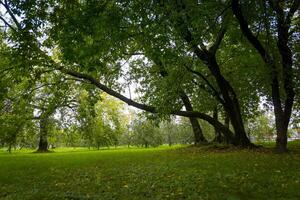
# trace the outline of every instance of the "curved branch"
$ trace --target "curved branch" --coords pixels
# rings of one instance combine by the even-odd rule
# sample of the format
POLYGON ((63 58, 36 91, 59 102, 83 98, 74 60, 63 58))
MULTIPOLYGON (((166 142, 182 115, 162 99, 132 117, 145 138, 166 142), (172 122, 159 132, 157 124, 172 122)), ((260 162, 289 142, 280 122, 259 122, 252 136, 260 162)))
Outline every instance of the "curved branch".
POLYGON ((214 94, 212 95, 216 97, 219 102, 220 100, 220 103, 224 104, 224 100, 220 97, 220 93, 215 88, 204 75, 199 72, 192 69, 185 65, 184 65, 187 70, 192 73, 198 76, 205 81, 206 85, 207 84, 214 94))
MULTIPOLYGON (((91 76, 86 74, 81 73, 61 67, 57 67, 56 69, 62 72, 62 73, 70 75, 74 77, 86 80, 101 90, 110 95, 124 102, 129 105, 139 109, 142 110, 153 113, 157 113, 159 112, 155 107, 140 103, 137 102, 132 100, 121 94, 113 90, 99 82, 98 80, 91 76)), ((202 119, 206 121, 212 125, 213 126, 219 129, 227 137, 231 139, 233 139, 233 133, 226 127, 221 123, 210 116, 204 113, 199 112, 195 111, 171 111, 170 114, 175 115, 186 117, 193 117, 202 119)))

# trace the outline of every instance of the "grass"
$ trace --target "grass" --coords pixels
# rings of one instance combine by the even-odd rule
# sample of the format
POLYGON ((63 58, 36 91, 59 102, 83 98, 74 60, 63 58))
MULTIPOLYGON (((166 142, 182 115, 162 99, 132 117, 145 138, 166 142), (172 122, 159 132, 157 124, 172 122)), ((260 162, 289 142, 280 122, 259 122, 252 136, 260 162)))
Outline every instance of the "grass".
POLYGON ((56 149, 54 153, 43 154, 26 152, 16 152, 11 155, 0 151, 0 199, 25 199, 52 199, 127 199, 131 200, 138 199, 212 199, 220 200, 275 199, 300 199, 300 141, 290 143, 291 153, 280 155, 268 150, 236 150, 219 148, 219 149, 184 147, 166 147, 143 149, 133 148, 129 149, 123 148, 95 151, 89 151, 85 149, 56 149))

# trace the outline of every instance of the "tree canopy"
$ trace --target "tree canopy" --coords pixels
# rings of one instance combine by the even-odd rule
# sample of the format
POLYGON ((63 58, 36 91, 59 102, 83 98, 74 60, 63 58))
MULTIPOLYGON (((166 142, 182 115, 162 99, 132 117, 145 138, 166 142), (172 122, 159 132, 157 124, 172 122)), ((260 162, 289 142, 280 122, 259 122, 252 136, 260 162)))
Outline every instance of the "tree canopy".
MULTIPOLYGON (((107 0, 103 1, 39 1, 1 0, 1 57, 0 66, 3 77, 0 82, 1 88, 0 92, 1 104, 5 104, 18 92, 29 91, 36 87, 44 88, 22 98, 23 103, 15 103, 19 106, 4 111, 7 123, 0 123, 7 128, 9 122, 9 118, 20 112, 17 107, 29 111, 23 112, 32 115, 37 108, 31 106, 32 102, 48 107, 40 109, 54 113, 56 108, 67 105, 79 88, 88 87, 94 99, 102 99, 96 94, 98 89, 134 107, 154 114, 162 118, 168 118, 171 114, 188 117, 193 128, 196 143, 207 142, 198 119, 206 121, 225 137, 228 142, 238 146, 253 147, 245 127, 248 121, 259 115, 259 105, 268 104, 274 111, 277 140, 277 151, 286 152, 287 132, 292 114, 298 112, 299 89, 299 36, 299 8, 300 4, 299 0, 278 1, 236 0, 196 1, 192 0, 148 1, 107 0), (138 98, 125 95, 129 85, 135 85, 135 92, 138 98), (41 87, 55 81, 59 87, 41 87)), ((111 111, 110 127, 101 125, 105 130, 90 131, 98 134, 117 131, 119 124, 116 112, 110 102, 103 101, 112 110, 97 107, 97 100, 82 96, 84 103, 78 106, 79 119, 85 127, 99 126, 103 121, 95 115, 111 111), (92 124, 84 123, 87 117, 92 124)))

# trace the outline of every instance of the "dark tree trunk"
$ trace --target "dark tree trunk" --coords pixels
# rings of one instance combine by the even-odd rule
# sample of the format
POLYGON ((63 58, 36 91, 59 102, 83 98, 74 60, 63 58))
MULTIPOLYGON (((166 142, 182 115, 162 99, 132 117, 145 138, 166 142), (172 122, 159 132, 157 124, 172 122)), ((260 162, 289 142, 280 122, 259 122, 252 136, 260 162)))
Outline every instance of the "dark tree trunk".
MULTIPOLYGON (((288 126, 285 125, 281 122, 276 122, 276 129, 277 133, 276 144, 276 148, 277 152, 282 153, 287 151, 287 138, 288 126)), ((281 118, 276 117, 276 121, 281 118)))
POLYGON ((47 130, 47 126, 48 120, 44 118, 40 119, 40 126, 39 143, 38 150, 36 151, 41 152, 47 152, 48 150, 48 144, 47 133, 48 135, 47 130))
MULTIPOLYGON (((227 113, 225 111, 224 123, 226 128, 230 130, 230 118, 229 118, 227 113)), ((227 137, 223 137, 225 138, 225 141, 228 145, 230 142, 230 141, 227 137)))
MULTIPOLYGON (((197 145, 203 143, 207 143, 207 141, 203 134, 201 127, 197 118, 189 117, 190 122, 192 126, 195 142, 194 140, 195 145, 197 145)), ((183 92, 182 91, 181 98, 187 111, 193 111, 193 110, 189 97, 183 92)))
MULTIPOLYGON (((245 147, 252 146, 250 141, 246 134, 241 113, 239 102, 234 91, 234 90, 230 84, 221 73, 220 68, 217 62, 216 57, 216 52, 225 34, 225 30, 220 31, 216 39, 215 43, 211 46, 209 50, 205 49, 206 48, 200 49, 195 42, 193 36, 188 27, 185 23, 185 19, 180 19, 176 22, 180 27, 181 32, 183 37, 190 45, 198 59, 204 62, 207 66, 214 78, 217 84, 219 91, 220 92, 216 91, 218 95, 216 99, 222 104, 231 121, 235 134, 233 140, 233 144, 237 146, 241 146, 245 147)), ((182 9, 186 9, 184 5, 181 5, 182 9)), ((179 9, 179 12, 183 11, 179 9)))
POLYGON ((281 5, 281 1, 267 1, 270 7, 276 15, 276 19, 271 22, 277 25, 277 45, 281 58, 281 66, 283 82, 283 88, 285 93, 284 102, 282 100, 282 95, 280 94, 281 88, 279 81, 278 69, 275 64, 272 53, 268 52, 268 49, 264 47, 257 37, 253 34, 247 21, 244 16, 239 0, 232 0, 232 10, 240 25, 241 30, 253 47, 257 50, 261 57, 268 66, 272 76, 272 80, 271 84, 272 90, 272 98, 275 116, 277 137, 276 142, 276 148, 278 152, 283 152, 287 151, 287 132, 292 110, 295 95, 293 79, 295 78, 293 72, 292 65, 293 67, 293 54, 289 46, 290 38, 290 32, 292 17, 299 8, 300 4, 298 0, 291 3, 287 13, 281 5))
MULTIPOLYGON (((193 117, 189 117, 189 120, 191 124, 193 131, 194 137, 194 141, 195 145, 197 145, 203 143, 207 143, 207 141, 203 134, 203 132, 199 123, 198 119, 193 117)), ((180 96, 183 103, 187 111, 193 111, 193 108, 189 98, 186 93, 182 90, 180 96)), ((163 78, 164 77, 168 76, 168 72, 164 69, 163 63, 158 59, 153 59, 155 62, 160 68, 160 74, 163 78)))
MULTIPOLYGON (((273 98, 273 102, 276 101, 276 106, 274 105, 275 116, 277 136, 276 143, 276 148, 278 152, 287 152, 287 135, 288 127, 291 115, 295 96, 293 79, 294 77, 292 66, 293 66, 293 58, 292 60, 293 55, 291 49, 288 45, 289 41, 289 32, 291 20, 291 16, 292 16, 291 12, 296 12, 297 8, 299 8, 300 2, 296 0, 290 9, 287 17, 284 16, 284 11, 280 6, 278 2, 270 6, 276 11, 277 15, 277 25, 278 39, 277 46, 279 50, 281 57, 281 61, 282 65, 284 92, 285 90, 284 108, 282 105, 280 98, 280 94, 276 88, 274 97, 278 98, 276 99, 273 98), (277 104, 280 103, 280 105, 277 104)), ((275 67, 274 67, 273 73, 277 74, 275 67)), ((279 84, 277 87, 279 88, 279 84)))
POLYGON ((172 146, 172 140, 171 135, 168 135, 168 142, 169 146, 172 146))
POLYGON ((226 112, 225 115, 224 120, 225 128, 226 126, 229 130, 230 126, 230 120, 226 112))
POLYGON ((13 144, 9 143, 9 146, 7 151, 10 153, 11 153, 12 145, 13 144))
POLYGON ((221 102, 225 110, 229 117, 235 133, 233 144, 239 146, 251 146, 251 142, 247 136, 244 126, 240 108, 239 102, 233 89, 229 83, 222 75, 218 64, 216 60, 215 55, 211 55, 208 59, 208 67, 214 76, 224 100, 225 101, 221 102))

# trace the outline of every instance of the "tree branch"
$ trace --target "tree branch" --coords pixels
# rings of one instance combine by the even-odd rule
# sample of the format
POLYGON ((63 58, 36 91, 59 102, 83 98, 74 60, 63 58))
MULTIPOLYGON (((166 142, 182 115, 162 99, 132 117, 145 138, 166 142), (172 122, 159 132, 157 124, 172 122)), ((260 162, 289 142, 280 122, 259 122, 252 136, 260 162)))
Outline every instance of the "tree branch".
POLYGON ((300 5, 300 0, 294 0, 294 1, 286 18, 286 23, 289 24, 291 23, 292 18, 297 10, 299 9, 300 5))
POLYGON ((8 0, 4 0, 4 2, 1 1, 0 3, 4 6, 10 16, 19 30, 23 30, 22 29, 21 25, 14 15, 10 9, 9 5, 7 1, 8 0))
POLYGON ((223 39, 226 32, 226 24, 225 24, 226 22, 224 21, 220 30, 214 43, 209 49, 208 51, 212 54, 210 55, 215 55, 223 39))
POLYGON ((205 82, 209 87, 212 91, 214 96, 218 99, 219 102, 220 100, 220 103, 224 104, 224 101, 221 97, 220 99, 220 94, 209 81, 204 75, 199 72, 192 69, 185 65, 184 65, 187 70, 194 74, 198 76, 205 81, 205 82))
POLYGON ((238 21, 240 25, 241 30, 248 40, 254 47, 258 52, 262 58, 266 63, 270 63, 271 62, 270 58, 271 58, 259 40, 254 35, 250 29, 247 20, 244 18, 241 7, 240 8, 239 0, 232 0, 232 10, 238 21))
POLYGON ((1 16, 0 15, 0 20, 2 20, 4 24, 14 31, 15 33, 16 31, 16 29, 10 24, 1 16))
MULTIPOLYGON (((71 76, 86 80, 90 82, 90 83, 106 93, 124 102, 129 105, 139 109, 142 110, 153 113, 157 113, 159 112, 155 107, 144 104, 139 103, 130 99, 119 93, 109 88, 98 81, 98 80, 91 76, 86 74, 81 73, 61 67, 59 67, 55 68, 65 74, 71 75, 71 76)), ((193 117, 202 119, 206 121, 212 125, 213 126, 219 129, 225 134, 227 134, 229 138, 233 138, 233 133, 221 123, 217 121, 207 114, 195 111, 171 111, 170 114, 175 115, 186 117, 193 117)))

